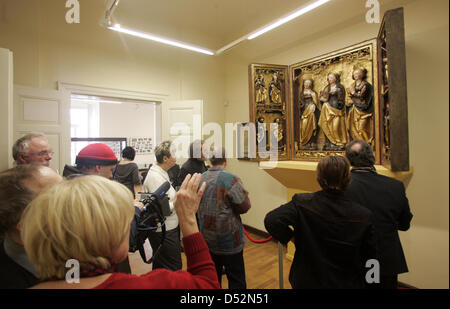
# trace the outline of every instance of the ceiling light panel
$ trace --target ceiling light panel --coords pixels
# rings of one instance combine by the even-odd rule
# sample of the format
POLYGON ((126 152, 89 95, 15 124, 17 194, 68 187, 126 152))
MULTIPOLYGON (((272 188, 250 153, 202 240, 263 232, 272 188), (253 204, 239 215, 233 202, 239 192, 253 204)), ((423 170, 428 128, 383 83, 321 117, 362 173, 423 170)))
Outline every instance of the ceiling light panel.
POLYGON ((123 27, 119 24, 112 25, 110 20, 112 13, 119 3, 119 0, 110 0, 112 3, 112 7, 107 10, 107 19, 102 24, 106 26, 109 29, 122 33, 145 39, 193 51, 209 55, 217 55, 222 53, 227 50, 228 50, 246 40, 252 40, 284 24, 309 12, 325 4, 332 0, 318 0, 310 3, 264 27, 256 31, 242 37, 226 45, 215 52, 208 49, 177 41, 147 33, 134 30, 123 27))

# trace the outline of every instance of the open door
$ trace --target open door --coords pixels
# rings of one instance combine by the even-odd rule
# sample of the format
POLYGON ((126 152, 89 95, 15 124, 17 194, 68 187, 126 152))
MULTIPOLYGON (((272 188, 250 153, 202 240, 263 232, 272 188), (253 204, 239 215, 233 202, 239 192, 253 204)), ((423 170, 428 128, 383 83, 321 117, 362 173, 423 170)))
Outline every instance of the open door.
POLYGON ((407 93, 405 39, 404 20, 403 7, 386 12, 380 28, 378 39, 379 59, 378 63, 379 67, 380 98, 379 105, 380 122, 381 164, 394 171, 409 171, 409 146, 408 123, 407 93))
POLYGON ((203 100, 187 100, 185 101, 166 101, 162 103, 162 139, 165 140, 176 141, 178 145, 177 150, 177 159, 180 159, 177 164, 182 164, 183 158, 188 158, 188 153, 187 151, 190 143, 197 139, 202 139, 203 115, 203 100))
POLYGON ((64 165, 70 163, 70 97, 68 92, 61 90, 58 91, 54 90, 42 89, 20 86, 14 86, 13 116, 13 129, 14 141, 26 134, 32 132, 37 132, 42 133, 48 138, 49 144, 53 151, 54 155, 50 165, 55 171, 62 173, 64 165))

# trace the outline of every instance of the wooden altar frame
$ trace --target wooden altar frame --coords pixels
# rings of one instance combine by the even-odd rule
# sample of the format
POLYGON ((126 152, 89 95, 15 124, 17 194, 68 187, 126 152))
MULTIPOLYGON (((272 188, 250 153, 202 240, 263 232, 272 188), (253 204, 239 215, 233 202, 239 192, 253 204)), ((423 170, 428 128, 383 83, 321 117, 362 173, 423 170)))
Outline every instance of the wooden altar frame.
MULTIPOLYGON (((373 113, 374 143, 373 147, 376 158, 376 164, 380 164, 394 172, 409 171, 409 148, 408 125, 407 93, 404 18, 403 7, 385 12, 377 38, 366 41, 307 60, 290 65, 281 65, 256 63, 249 65, 250 122, 256 124, 258 112, 255 97, 255 87, 256 69, 263 68, 282 70, 286 70, 284 89, 284 99, 286 103, 285 111, 286 115, 284 131, 284 135, 286 146, 286 154, 278 154, 278 161, 290 160, 297 161, 318 161, 323 157, 329 155, 344 155, 344 151, 326 150, 310 150, 309 156, 304 153, 298 154, 295 143, 297 136, 294 127, 296 123, 294 118, 296 110, 295 103, 296 96, 294 84, 295 70, 305 64, 332 58, 369 46, 371 51, 372 70, 369 82, 373 88, 373 113)), ((265 161, 257 156, 253 161, 265 161)), ((348 83, 343 86, 348 88, 348 83)))

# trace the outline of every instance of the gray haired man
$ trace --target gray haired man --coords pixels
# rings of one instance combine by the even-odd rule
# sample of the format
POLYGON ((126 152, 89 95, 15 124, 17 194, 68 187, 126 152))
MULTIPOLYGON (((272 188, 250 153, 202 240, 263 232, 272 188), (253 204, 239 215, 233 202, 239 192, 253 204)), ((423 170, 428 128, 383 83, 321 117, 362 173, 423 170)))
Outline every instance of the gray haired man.
POLYGON ((12 152, 16 165, 35 163, 49 167, 51 161, 53 157, 53 152, 49 146, 47 138, 43 134, 37 133, 29 133, 16 141, 13 146, 12 152))
POLYGON ((375 162, 375 157, 373 153, 372 147, 362 140, 355 140, 346 145, 346 155, 352 167, 351 174, 352 181, 345 193, 349 199, 362 205, 367 208, 372 212, 376 235, 380 267, 380 283, 368 285, 371 288, 390 289, 396 289, 398 285, 398 274, 409 272, 399 236, 398 231, 407 231, 410 227, 410 223, 412 219, 413 215, 410 210, 409 202, 406 196, 405 189, 403 183, 395 179, 378 174, 374 166, 375 162))

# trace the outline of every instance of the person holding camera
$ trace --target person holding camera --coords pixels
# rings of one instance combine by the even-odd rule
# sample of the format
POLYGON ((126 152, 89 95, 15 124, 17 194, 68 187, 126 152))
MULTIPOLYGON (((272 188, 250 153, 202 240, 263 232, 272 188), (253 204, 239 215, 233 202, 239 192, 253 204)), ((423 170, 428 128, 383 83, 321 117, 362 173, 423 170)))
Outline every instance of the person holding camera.
MULTIPOLYGON (((182 269, 181 248, 178 227, 178 218, 174 208, 174 201, 176 192, 172 185, 167 192, 170 208, 172 212, 165 220, 165 225, 166 231, 163 246, 158 250, 158 255, 154 257, 152 269, 163 268, 174 271, 182 269)), ((176 162, 176 158, 171 153, 171 141, 165 141, 155 147, 156 164, 152 165, 148 172, 145 180, 143 186, 144 191, 150 193, 154 192, 163 184, 168 180, 170 184, 170 178, 167 171, 172 168, 176 162)), ((150 244, 154 252, 158 249, 163 238, 162 228, 160 228, 155 232, 150 234, 149 237, 150 244)))
POLYGON ((34 265, 41 279, 45 281, 33 287, 39 289, 194 289, 219 288, 215 267, 206 244, 197 226, 195 215, 206 185, 199 186, 202 176, 197 174, 192 177, 187 176, 178 193, 174 204, 180 223, 187 260, 187 271, 169 271, 162 269, 157 269, 140 276, 114 272, 115 265, 126 257, 128 252, 130 224, 134 216, 133 198, 131 192, 122 184, 97 176, 76 177, 58 184, 36 198, 24 212, 22 237, 27 254, 34 265), (66 264, 69 260, 78 262, 78 267, 67 268, 66 264), (79 282, 73 281, 78 274, 79 282), (114 233, 110 231, 114 226, 114 233))

